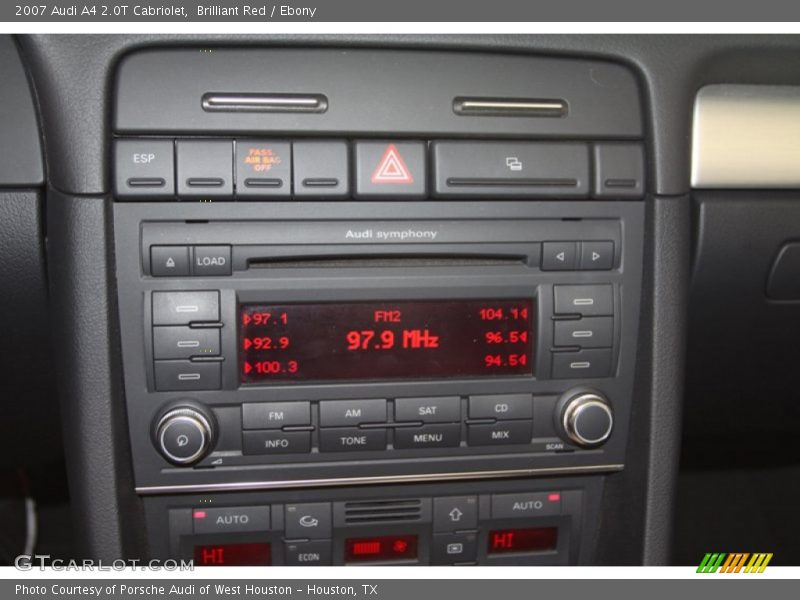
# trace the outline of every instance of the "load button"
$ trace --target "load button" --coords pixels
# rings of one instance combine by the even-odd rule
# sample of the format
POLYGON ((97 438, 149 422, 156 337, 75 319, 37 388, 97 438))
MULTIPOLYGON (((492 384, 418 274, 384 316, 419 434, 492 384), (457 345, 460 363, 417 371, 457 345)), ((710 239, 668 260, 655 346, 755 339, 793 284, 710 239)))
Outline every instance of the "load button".
POLYGON ((198 276, 222 276, 231 275, 232 270, 231 263, 231 250, 230 246, 197 246, 194 248, 193 271, 193 275, 198 276))

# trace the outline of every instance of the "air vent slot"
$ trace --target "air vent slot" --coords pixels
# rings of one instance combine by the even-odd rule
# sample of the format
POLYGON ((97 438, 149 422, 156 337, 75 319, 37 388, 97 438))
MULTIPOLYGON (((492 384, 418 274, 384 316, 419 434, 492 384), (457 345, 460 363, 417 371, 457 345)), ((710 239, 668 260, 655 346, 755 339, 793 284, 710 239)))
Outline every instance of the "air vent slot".
POLYGON ((345 523, 351 524, 402 522, 413 522, 421 520, 422 504, 420 499, 404 500, 366 501, 360 502, 346 502, 344 508, 345 523))

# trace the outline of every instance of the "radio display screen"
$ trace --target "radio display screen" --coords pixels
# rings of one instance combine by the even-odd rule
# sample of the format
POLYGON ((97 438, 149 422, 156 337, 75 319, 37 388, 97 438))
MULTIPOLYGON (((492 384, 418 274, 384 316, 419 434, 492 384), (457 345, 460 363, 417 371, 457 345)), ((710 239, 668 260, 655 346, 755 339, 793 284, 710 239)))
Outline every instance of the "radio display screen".
POLYGON ((286 304, 240 304, 239 309, 239 367, 241 383, 264 383, 288 381, 311 381, 462 378, 533 375, 534 322, 535 302, 530 299, 475 300, 463 300, 286 304))

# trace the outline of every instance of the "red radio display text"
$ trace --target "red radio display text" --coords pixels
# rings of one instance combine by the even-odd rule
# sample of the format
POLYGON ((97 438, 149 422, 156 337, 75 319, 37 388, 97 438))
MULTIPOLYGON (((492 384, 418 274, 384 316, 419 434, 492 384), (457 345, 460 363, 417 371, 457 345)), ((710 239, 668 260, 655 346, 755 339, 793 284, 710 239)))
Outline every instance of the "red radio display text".
POLYGON ((243 383, 261 383, 285 381, 370 380, 410 378, 436 378, 533 375, 535 337, 534 332, 534 303, 532 299, 454 300, 267 305, 245 304, 239 307, 239 351, 240 378, 243 383))

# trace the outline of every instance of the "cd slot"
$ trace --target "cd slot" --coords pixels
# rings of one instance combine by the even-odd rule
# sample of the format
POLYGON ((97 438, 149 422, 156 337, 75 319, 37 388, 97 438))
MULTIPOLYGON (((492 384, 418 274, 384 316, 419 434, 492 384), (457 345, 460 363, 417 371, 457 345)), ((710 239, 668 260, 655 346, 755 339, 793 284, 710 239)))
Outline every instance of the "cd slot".
POLYGON ((284 257, 249 259, 248 269, 312 268, 427 268, 450 267, 519 266, 528 266, 525 257, 515 256, 504 257, 498 256, 402 256, 398 257, 380 256, 364 256, 342 257, 319 256, 315 257, 300 258, 284 257))
POLYGON ((438 268, 472 268, 499 267, 523 269, 538 268, 540 264, 540 243, 500 243, 496 244, 467 245, 463 244, 419 244, 412 248, 399 244, 373 245, 334 245, 304 246, 239 245, 233 247, 232 266, 234 271, 276 269, 315 268, 365 269, 372 268, 388 269, 417 268, 423 269, 438 268))

